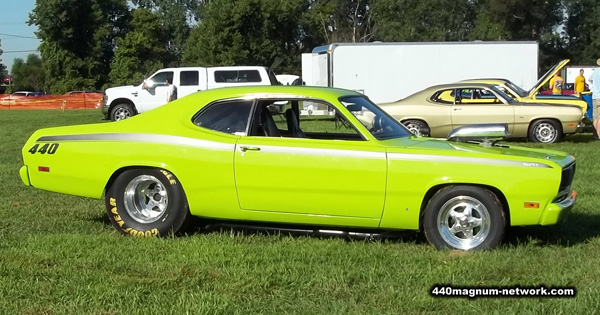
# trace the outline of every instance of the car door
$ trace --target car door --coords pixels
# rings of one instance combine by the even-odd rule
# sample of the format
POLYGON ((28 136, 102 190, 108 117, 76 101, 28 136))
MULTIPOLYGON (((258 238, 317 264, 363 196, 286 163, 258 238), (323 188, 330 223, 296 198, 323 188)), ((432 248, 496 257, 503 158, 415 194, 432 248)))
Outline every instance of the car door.
POLYGON ((146 80, 146 86, 139 91, 139 98, 140 102, 136 105, 139 112, 143 112, 158 107, 167 103, 168 97, 168 87, 166 83, 167 78, 172 82, 174 75, 174 71, 168 70, 170 71, 160 71, 153 75, 150 79, 146 80))
POLYGON ((508 124, 508 128, 509 134, 512 134, 514 123, 514 109, 512 105, 506 102, 499 96, 491 90, 484 88, 474 87, 476 88, 456 88, 454 91, 455 102, 452 106, 452 126, 454 129, 465 125, 489 123, 504 123, 508 124))
POLYGON ((384 148, 364 138, 340 113, 333 105, 318 101, 300 101, 295 113, 299 114, 303 108, 319 108, 319 115, 302 116, 298 119, 290 113, 294 108, 282 106, 287 100, 280 100, 270 105, 268 99, 257 102, 250 136, 240 138, 236 145, 234 159, 235 177, 240 207, 244 210, 259 212, 296 215, 297 223, 306 223, 305 217, 321 216, 322 218, 371 219, 371 226, 376 227, 381 217, 385 197, 386 159, 384 148), (270 120, 267 116, 271 117, 277 129, 266 132, 270 120), (298 128, 294 127, 293 119, 298 121, 298 128))

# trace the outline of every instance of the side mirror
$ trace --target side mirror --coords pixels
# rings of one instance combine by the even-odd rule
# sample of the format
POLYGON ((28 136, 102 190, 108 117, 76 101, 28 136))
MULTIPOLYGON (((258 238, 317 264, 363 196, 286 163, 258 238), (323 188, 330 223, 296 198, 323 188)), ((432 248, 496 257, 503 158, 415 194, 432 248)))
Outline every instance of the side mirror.
POLYGON ((473 142, 482 144, 484 146, 492 146, 496 142, 508 138, 508 128, 507 124, 475 124, 473 125, 468 125, 454 129, 450 133, 447 138, 448 141, 459 142, 473 142))
POLYGON ((149 80, 144 80, 143 84, 142 85, 142 89, 146 90, 151 89, 154 87, 154 82, 152 80, 148 79, 149 80))

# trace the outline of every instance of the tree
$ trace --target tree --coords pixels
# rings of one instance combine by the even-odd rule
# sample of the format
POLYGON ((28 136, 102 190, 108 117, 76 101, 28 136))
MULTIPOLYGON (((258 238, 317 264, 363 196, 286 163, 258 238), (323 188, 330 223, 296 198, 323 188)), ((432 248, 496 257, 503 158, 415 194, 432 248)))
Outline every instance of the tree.
POLYGON ((13 90, 22 90, 43 91, 45 84, 45 78, 42 61, 38 55, 34 54, 29 54, 25 62, 20 58, 15 59, 12 66, 11 71, 13 78, 13 90))
POLYGON ((138 8, 132 12, 132 20, 129 28, 130 30, 124 38, 118 40, 117 48, 115 52, 115 57, 111 65, 110 78, 111 83, 117 85, 139 84, 144 77, 163 67, 168 55, 163 44, 165 36, 161 27, 158 17, 148 9, 144 8, 138 8))
POLYGON ((566 0, 565 2, 567 19, 565 25, 565 32, 568 50, 570 55, 573 60, 573 64, 592 65, 596 65, 597 58, 600 58, 600 21, 597 16, 600 16, 600 3, 595 0, 566 0))
POLYGON ((339 42, 366 42, 371 40, 373 36, 372 29, 371 8, 370 3, 377 1, 361 0, 313 0, 308 2, 310 3, 310 9, 306 14, 310 27, 314 30, 318 30, 318 36, 324 40, 321 44, 339 42))
POLYGON ((544 1, 534 0, 481 0, 474 1, 476 16, 476 25, 468 38, 475 40, 497 40, 516 41, 531 40, 540 42, 540 68, 545 69, 556 63, 557 56, 561 54, 561 40, 556 30, 563 20, 564 8, 561 0, 548 0, 544 1))
POLYGON ((39 47, 43 62, 49 88, 54 93, 61 93, 74 89, 83 89, 100 88, 107 79, 109 70, 108 66, 113 56, 113 50, 117 38, 122 35, 125 30, 123 26, 127 16, 128 9, 126 0, 36 0, 36 5, 30 16, 29 24, 35 24, 38 28, 36 34, 42 41, 39 47))
POLYGON ((234 2, 229 0, 214 0, 204 5, 201 9, 201 21, 197 27, 193 29, 184 49, 183 60, 184 65, 205 66, 230 65, 256 65, 269 66, 277 57, 281 57, 283 61, 281 67, 276 71, 298 73, 300 68, 300 56, 305 46, 302 41, 306 38, 302 23, 302 18, 308 7, 308 3, 303 0, 278 1, 274 0, 239 0, 234 2))
POLYGON ((2 58, 1 58, 3 53, 1 39, 0 40, 0 83, 3 83, 4 78, 8 76, 8 74, 6 70, 6 66, 2 63, 2 58))
POLYGON ((373 17, 375 21, 375 39, 385 41, 455 41, 466 40, 473 27, 473 6, 471 0, 377 0, 373 6, 373 17))

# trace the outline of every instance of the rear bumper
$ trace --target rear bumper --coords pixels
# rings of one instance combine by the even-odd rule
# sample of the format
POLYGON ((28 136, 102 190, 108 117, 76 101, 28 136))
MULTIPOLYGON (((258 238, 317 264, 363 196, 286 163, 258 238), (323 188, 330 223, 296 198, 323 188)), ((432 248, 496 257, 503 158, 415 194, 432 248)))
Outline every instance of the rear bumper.
POLYGON ((19 174, 23 182, 26 186, 31 186, 30 179, 28 173, 28 167, 26 166, 22 166, 19 171, 19 174))
POLYGON ((570 212, 576 201, 577 197, 577 194, 574 190, 569 197, 560 202, 556 203, 550 203, 544 210, 540 219, 539 225, 553 225, 563 220, 566 215, 570 212))

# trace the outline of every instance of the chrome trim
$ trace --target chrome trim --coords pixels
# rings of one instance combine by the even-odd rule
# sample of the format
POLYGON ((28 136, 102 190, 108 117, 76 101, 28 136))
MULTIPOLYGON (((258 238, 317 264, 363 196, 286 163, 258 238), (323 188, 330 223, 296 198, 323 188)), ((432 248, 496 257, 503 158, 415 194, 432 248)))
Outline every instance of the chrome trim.
POLYGON ((447 138, 450 141, 460 142, 469 141, 497 141, 505 139, 509 136, 507 124, 498 124, 491 123, 487 124, 474 124, 462 126, 455 129, 451 131, 447 138))
POLYGON ((544 168, 552 168, 552 166, 543 163, 522 161, 514 161, 497 159, 487 158, 461 157, 457 156, 430 155, 426 154, 417 154, 395 153, 388 153, 388 158, 392 160, 424 161, 431 162, 446 162, 470 164, 477 164, 509 166, 544 168))
POLYGON ((233 150, 236 145, 210 141, 178 136, 140 133, 101 133, 99 134, 64 135, 52 136, 44 136, 37 139, 37 141, 45 141, 49 142, 64 141, 127 141, 136 142, 155 143, 171 145, 176 145, 194 147, 218 150, 233 150))

